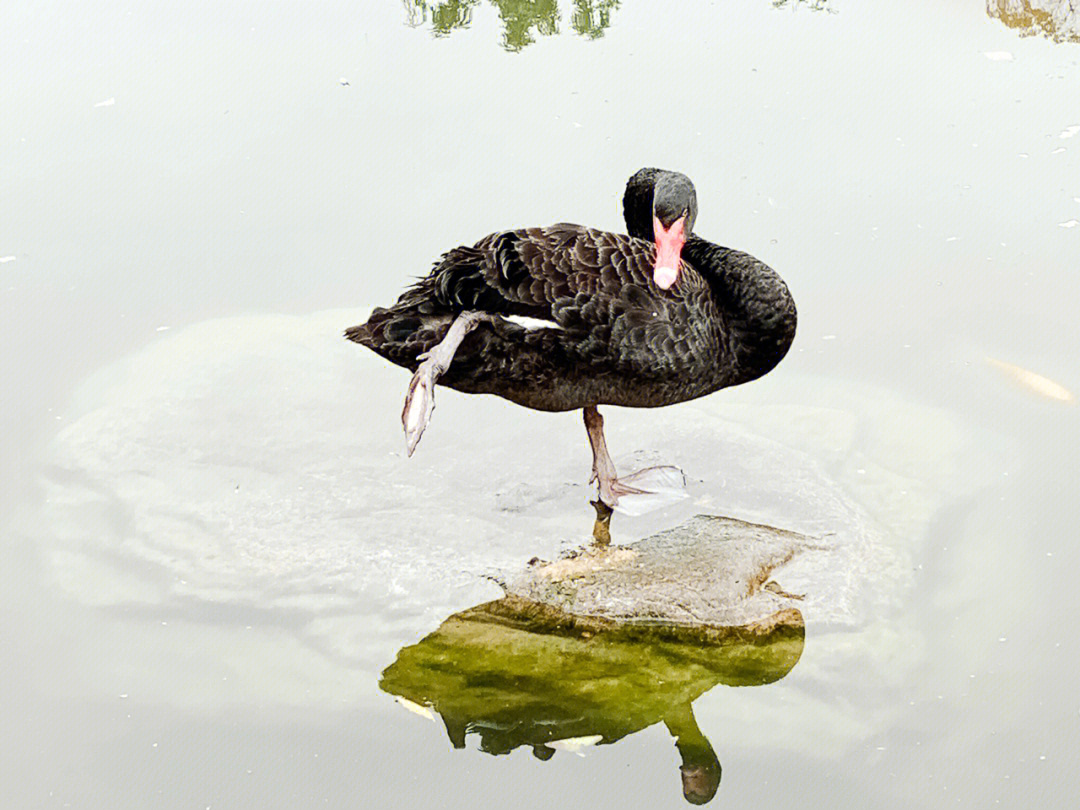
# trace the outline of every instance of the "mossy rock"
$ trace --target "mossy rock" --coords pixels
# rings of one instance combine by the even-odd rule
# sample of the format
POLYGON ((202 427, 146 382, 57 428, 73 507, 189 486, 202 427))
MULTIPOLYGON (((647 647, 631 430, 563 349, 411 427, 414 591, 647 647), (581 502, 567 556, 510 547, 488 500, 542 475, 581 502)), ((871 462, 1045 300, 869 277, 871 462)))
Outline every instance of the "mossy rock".
POLYGON ((527 570, 502 583, 508 595, 567 615, 582 627, 633 626, 638 628, 672 626, 684 628, 684 632, 704 638, 723 636, 728 628, 743 634, 767 634, 779 626, 802 620, 796 605, 801 598, 784 592, 772 578, 773 572, 805 550, 817 548, 809 538, 797 533, 720 516, 698 515, 678 527, 658 533, 636 543, 618 547, 594 547, 550 563, 534 560, 527 570))

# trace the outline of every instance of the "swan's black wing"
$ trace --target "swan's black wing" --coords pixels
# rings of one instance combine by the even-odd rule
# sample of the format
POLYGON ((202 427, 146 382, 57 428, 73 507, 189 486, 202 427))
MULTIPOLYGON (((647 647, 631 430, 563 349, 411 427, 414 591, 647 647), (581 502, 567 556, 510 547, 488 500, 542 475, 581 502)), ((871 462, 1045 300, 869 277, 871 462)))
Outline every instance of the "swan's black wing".
POLYGON ((403 295, 396 306, 423 308, 433 314, 478 310, 494 314, 519 315, 554 321, 567 329, 575 322, 572 302, 581 294, 599 299, 595 303, 614 298, 625 284, 645 281, 641 274, 633 272, 652 248, 648 243, 625 236, 568 224, 493 233, 471 247, 458 247, 444 254, 431 273, 403 295))
MULTIPOLYGON (((457 247, 443 256, 430 274, 404 293, 391 309, 376 309, 367 323, 349 330, 346 335, 401 365, 415 366, 415 356, 435 344, 458 313, 476 310, 499 316, 523 316, 551 323, 552 328, 529 330, 499 317, 473 341, 477 350, 466 354, 490 354, 487 371, 517 376, 512 361, 515 350, 521 358, 519 372, 535 365, 524 358, 531 350, 546 352, 549 363, 564 363, 568 372, 583 373, 584 368, 652 377, 685 373, 689 367, 708 363, 717 343, 710 330, 717 318, 706 284, 684 265, 681 281, 670 291, 662 291, 651 281, 654 247, 644 240, 569 224, 492 233, 471 247, 457 247)), ((454 376, 468 372, 460 363, 454 376)))

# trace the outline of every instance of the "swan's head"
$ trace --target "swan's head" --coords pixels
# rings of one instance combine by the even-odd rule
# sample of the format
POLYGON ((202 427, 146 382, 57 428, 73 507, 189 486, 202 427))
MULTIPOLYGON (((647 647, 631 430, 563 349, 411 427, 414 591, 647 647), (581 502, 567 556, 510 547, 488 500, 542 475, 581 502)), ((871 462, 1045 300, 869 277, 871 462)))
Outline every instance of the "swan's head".
POLYGON ((681 173, 655 169, 642 169, 630 178, 624 198, 624 210, 630 235, 652 240, 657 248, 653 276, 655 283, 662 289, 670 289, 679 279, 681 249, 692 232, 697 213, 696 191, 690 179, 681 173))
POLYGON ((691 804, 699 805, 709 803, 716 794, 722 778, 722 769, 711 743, 702 735, 691 715, 692 727, 680 728, 676 742, 682 761, 680 769, 684 798, 691 804))

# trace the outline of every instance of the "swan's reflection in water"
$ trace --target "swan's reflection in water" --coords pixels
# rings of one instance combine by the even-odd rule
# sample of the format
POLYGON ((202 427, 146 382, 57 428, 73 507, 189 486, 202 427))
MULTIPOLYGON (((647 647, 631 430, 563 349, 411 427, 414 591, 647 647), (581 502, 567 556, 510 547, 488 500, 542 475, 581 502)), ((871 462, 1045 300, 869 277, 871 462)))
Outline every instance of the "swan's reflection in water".
POLYGON ((481 751, 498 756, 527 745, 538 759, 548 760, 559 750, 573 751, 590 744, 608 744, 662 721, 672 736, 681 758, 680 770, 684 797, 695 805, 707 802, 715 795, 721 778, 720 761, 695 721, 691 703, 716 685, 753 686, 774 682, 785 676, 799 660, 805 642, 802 615, 791 608, 752 628, 635 626, 599 626, 511 597, 477 606, 449 617, 435 632, 399 653, 396 661, 384 671, 379 686, 386 692, 440 714, 454 748, 465 748, 467 734, 477 734, 481 751))

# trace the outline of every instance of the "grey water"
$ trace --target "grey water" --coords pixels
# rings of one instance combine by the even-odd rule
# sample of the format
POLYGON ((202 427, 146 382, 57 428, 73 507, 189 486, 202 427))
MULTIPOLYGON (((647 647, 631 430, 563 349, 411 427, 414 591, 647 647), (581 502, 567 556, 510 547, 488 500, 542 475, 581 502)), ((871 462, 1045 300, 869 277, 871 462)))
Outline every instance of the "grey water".
MULTIPOLYGON (((11 3, 0 9, 0 394, 2 491, 0 804, 5 807, 170 808, 685 806, 679 761, 691 739, 706 739, 722 770, 713 806, 1074 807, 1080 784, 1080 654, 1072 621, 1079 573, 1080 335, 1080 23, 1050 2, 561 2, 11 3), (656 684, 589 680, 614 734, 592 745, 583 727, 556 752, 477 750, 494 725, 452 726, 421 693, 402 701, 380 676, 460 627, 460 615, 501 596, 495 580, 589 540, 589 457, 579 414, 535 414, 501 401, 444 391, 416 456, 406 460, 399 418, 408 375, 340 337, 446 251, 498 229, 566 221, 622 231, 619 203, 626 177, 646 164, 685 171, 697 184, 700 234, 758 256, 783 275, 799 304, 799 331, 789 356, 763 380, 669 409, 604 411, 618 468, 673 462, 687 472, 691 499, 640 518, 614 516, 614 542, 631 543, 705 512, 829 539, 835 555, 775 571, 780 588, 805 595, 799 655, 759 683, 692 675, 699 658, 621 646, 596 666, 639 659, 656 684), (630 714, 626 700, 654 700, 683 676, 675 710, 630 714)), ((564 647, 542 647, 534 681, 562 694, 585 680, 564 647)))

